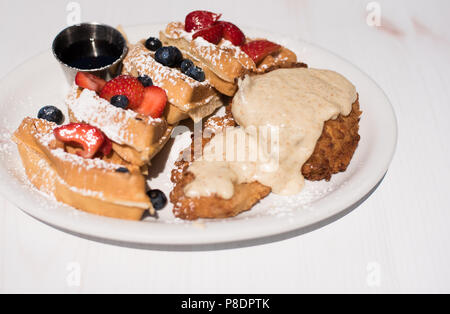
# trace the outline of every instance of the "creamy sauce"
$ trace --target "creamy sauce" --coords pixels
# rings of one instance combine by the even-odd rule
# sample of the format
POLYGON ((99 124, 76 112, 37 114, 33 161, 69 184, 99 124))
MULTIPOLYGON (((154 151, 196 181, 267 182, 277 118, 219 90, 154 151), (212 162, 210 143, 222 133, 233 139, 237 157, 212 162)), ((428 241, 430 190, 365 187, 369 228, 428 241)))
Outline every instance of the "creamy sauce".
POLYGON ((351 111, 352 105, 357 99, 356 89, 345 77, 333 71, 302 68, 298 69, 281 69, 262 75, 246 78, 239 82, 239 90, 233 100, 232 113, 239 126, 216 136, 205 146, 203 158, 193 162, 188 170, 195 175, 195 180, 185 187, 185 194, 190 197, 210 196, 215 194, 225 199, 233 197, 235 184, 257 181, 264 185, 271 187, 274 193, 282 195, 291 195, 300 192, 304 185, 304 179, 301 173, 301 168, 311 155, 322 132, 324 123, 328 120, 335 119, 341 114, 347 116, 351 111), (242 157, 229 158, 229 149, 242 153, 242 157), (256 154, 258 159, 250 158, 256 154))

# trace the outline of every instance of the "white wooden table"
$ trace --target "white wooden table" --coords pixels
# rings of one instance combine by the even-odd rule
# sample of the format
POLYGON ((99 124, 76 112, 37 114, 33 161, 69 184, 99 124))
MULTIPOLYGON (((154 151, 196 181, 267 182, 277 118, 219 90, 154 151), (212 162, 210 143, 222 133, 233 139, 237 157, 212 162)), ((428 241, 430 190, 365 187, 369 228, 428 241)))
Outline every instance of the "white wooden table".
MULTIPOLYGON (((184 251, 171 251, 163 247, 129 247, 82 238, 52 228, 28 216, 4 199, 0 197, 0 292, 109 292, 210 293, 388 292, 450 292, 450 188, 450 147, 448 138, 450 133, 450 2, 446 0, 424 1, 379 1, 382 27, 368 26, 367 15, 377 13, 376 4, 366 11, 368 1, 244 1, 240 0, 214 1, 105 1, 80 1, 82 20, 128 25, 181 20, 189 10, 199 8, 222 12, 228 19, 237 23, 266 29, 311 41, 345 57, 373 77, 386 92, 392 102, 398 116, 400 136, 396 156, 384 180, 375 192, 355 210, 336 222, 304 235, 293 234, 287 238, 274 237, 268 242, 253 241, 242 245, 210 246, 197 250, 189 247, 184 251)), ((49 48, 53 37, 66 25, 69 12, 65 9, 69 1, 54 0, 50 1, 0 0, 1 77, 29 58, 49 48)))

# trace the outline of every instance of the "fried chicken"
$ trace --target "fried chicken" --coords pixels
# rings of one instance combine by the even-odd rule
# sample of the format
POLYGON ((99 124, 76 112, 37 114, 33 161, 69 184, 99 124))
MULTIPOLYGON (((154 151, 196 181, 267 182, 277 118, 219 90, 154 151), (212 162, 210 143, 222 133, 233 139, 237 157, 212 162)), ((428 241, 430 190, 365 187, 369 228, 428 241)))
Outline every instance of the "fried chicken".
MULTIPOLYGON (((227 200, 216 196, 195 198, 190 198, 185 195, 184 189, 188 184, 194 180, 194 175, 187 170, 190 164, 189 160, 194 160, 194 143, 192 143, 190 148, 181 153, 181 157, 175 164, 171 179, 175 186, 170 195, 170 200, 174 205, 173 212, 176 217, 187 220, 195 220, 199 218, 224 218, 233 217, 252 208, 257 202, 265 197, 271 192, 271 188, 256 182, 235 185, 234 189, 235 193, 231 199, 227 200)), ((204 129, 210 131, 213 135, 209 138, 202 138, 202 148, 206 145, 217 132, 221 132, 224 128, 237 126, 231 114, 231 106, 227 106, 227 114, 223 117, 212 117, 205 122, 204 129)))
MULTIPOLYGON (((235 196, 228 200, 223 199, 217 196, 194 198, 187 197, 184 193, 184 187, 194 180, 194 175, 188 171, 190 163, 184 158, 175 164, 176 168, 172 172, 172 182, 176 184, 170 196, 171 201, 174 205, 174 215, 180 219, 193 220, 200 218, 222 218, 233 217, 252 208, 257 202, 265 197, 271 192, 271 188, 257 182, 235 185, 235 196)), ((299 171, 301 171, 306 180, 315 181, 330 180, 333 174, 346 171, 360 140, 358 132, 361 113, 358 99, 353 103, 351 113, 347 116, 339 115, 337 119, 325 122, 323 130, 312 155, 299 171)), ((231 113, 231 104, 226 107, 227 113, 225 117, 215 117, 208 119, 205 123, 205 129, 210 129, 213 133, 222 131, 225 127, 237 126, 231 113)), ((191 160, 195 160, 193 143, 191 148, 181 154, 191 153, 191 160)), ((299 63, 293 66, 297 68, 307 67, 307 64, 299 63)), ((203 139, 203 148, 211 139, 203 139)), ((279 69, 276 67, 266 72, 279 69)))
MULTIPOLYGON (((226 200, 216 196, 195 198, 189 198, 184 193, 184 187, 194 180, 194 175, 187 170, 190 164, 189 160, 195 160, 193 142, 190 149, 182 152, 182 158, 175 163, 175 168, 172 172, 172 182, 176 184, 170 196, 171 201, 174 205, 174 213, 176 217, 188 220, 194 220, 200 218, 222 218, 233 217, 252 208, 257 202, 265 197, 271 192, 270 188, 257 182, 235 185, 235 194, 231 199, 226 200), (185 155, 190 153, 190 157, 185 155)), ((301 170, 306 179, 311 181, 330 180, 332 175, 346 170, 358 145, 360 138, 358 132, 361 113, 358 100, 353 104, 351 113, 347 116, 340 116, 335 120, 330 120, 325 123, 322 135, 316 145, 314 152, 301 170)), ((234 127, 236 124, 231 114, 231 104, 227 108, 227 114, 223 117, 214 117, 207 120, 204 127, 214 133, 220 132, 227 127, 234 127)), ((202 138, 203 147, 209 142, 211 138, 202 138)))
POLYGON ((346 171, 347 168, 359 143, 360 137, 358 133, 359 129, 359 124, 361 113, 358 98, 354 104, 353 104, 351 113, 347 116, 340 115, 336 120, 330 120, 325 122, 323 131, 317 143, 314 151, 310 158, 302 167, 302 173, 305 179, 312 181, 319 181, 323 180, 330 181, 333 174, 346 171))

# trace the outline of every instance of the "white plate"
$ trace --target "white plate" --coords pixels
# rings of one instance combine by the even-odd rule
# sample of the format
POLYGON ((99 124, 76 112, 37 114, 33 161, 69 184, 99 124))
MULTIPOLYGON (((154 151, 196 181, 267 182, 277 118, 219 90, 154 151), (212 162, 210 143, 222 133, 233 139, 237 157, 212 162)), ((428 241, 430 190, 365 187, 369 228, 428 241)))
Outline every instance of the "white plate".
MULTIPOLYGON (((35 116, 42 105, 53 104, 63 109, 63 99, 68 87, 61 69, 49 50, 31 59, 4 78, 0 85, 0 192, 21 209, 40 220, 57 227, 74 232, 103 239, 142 244, 168 244, 172 245, 221 243, 265 237, 307 227, 337 215, 356 203, 369 193, 383 177, 387 170, 395 150, 397 138, 397 128, 395 114, 386 96, 376 83, 352 64, 328 51, 306 42, 276 36, 259 31, 246 30, 246 34, 253 37, 265 37, 281 43, 296 52, 301 60, 313 67, 332 69, 344 75, 355 84, 358 90, 363 114, 360 131, 361 141, 347 172, 333 176, 332 182, 307 183, 305 190, 297 196, 285 197, 270 195, 251 210, 232 219, 211 221, 184 222, 173 218, 170 204, 161 212, 159 220, 149 219, 139 222, 133 222, 101 217, 81 212, 52 200, 31 187, 27 181, 15 146, 9 139, 11 132, 15 130, 25 116, 35 116)), ((187 147, 190 135, 186 132, 172 141, 156 159, 153 171, 152 187, 161 189, 168 195, 172 186, 169 179, 171 169, 180 149, 187 147)), ((157 34, 165 25, 151 25, 125 28, 132 42, 157 34)))

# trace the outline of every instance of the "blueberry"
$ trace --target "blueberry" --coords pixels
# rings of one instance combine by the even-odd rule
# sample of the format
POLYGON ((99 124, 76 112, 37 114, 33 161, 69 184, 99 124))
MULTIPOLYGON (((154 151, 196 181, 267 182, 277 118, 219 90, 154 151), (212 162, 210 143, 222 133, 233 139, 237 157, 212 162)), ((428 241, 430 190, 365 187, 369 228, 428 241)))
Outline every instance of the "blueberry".
POLYGON ((115 172, 120 173, 129 173, 129 172, 128 168, 122 167, 118 168, 115 170, 115 172))
POLYGON ((145 45, 146 48, 152 51, 155 51, 162 47, 162 44, 160 40, 156 38, 152 37, 151 37, 146 40, 145 45))
POLYGON ((64 116, 63 118, 63 113, 57 108, 53 106, 46 106, 42 108, 41 108, 38 113, 38 117, 39 119, 43 119, 60 124, 63 122, 64 116))
POLYGON ((205 75, 204 71, 200 68, 196 66, 192 66, 187 70, 185 74, 198 81, 201 82, 205 81, 206 78, 205 75))
POLYGON ((167 203, 167 199, 165 195, 162 191, 158 190, 151 190, 147 192, 147 194, 150 198, 152 204, 155 210, 159 210, 163 209, 166 205, 167 203))
POLYGON ((141 76, 139 76, 138 79, 142 84, 144 87, 148 87, 153 85, 153 81, 152 80, 149 76, 145 75, 141 76))
POLYGON ((181 69, 182 73, 186 73, 190 67, 194 66, 194 63, 192 61, 188 59, 184 59, 181 63, 181 69))
POLYGON ((129 104, 129 100, 127 96, 121 95, 116 95, 111 98, 111 101, 110 101, 113 106, 118 107, 123 109, 127 109, 129 104))
POLYGON ((181 51, 178 48, 171 46, 167 47, 163 47, 158 49, 155 53, 155 60, 160 63, 166 66, 173 67, 175 67, 179 65, 183 59, 181 51))

